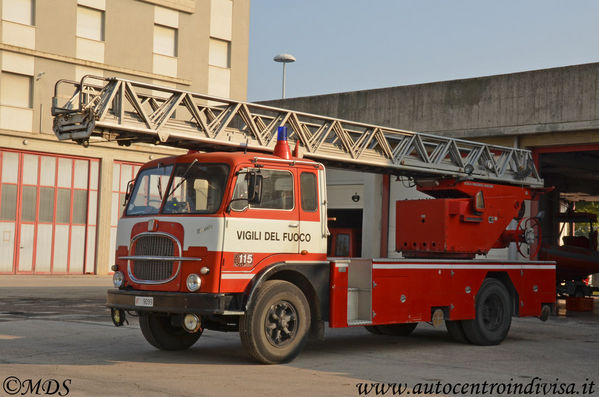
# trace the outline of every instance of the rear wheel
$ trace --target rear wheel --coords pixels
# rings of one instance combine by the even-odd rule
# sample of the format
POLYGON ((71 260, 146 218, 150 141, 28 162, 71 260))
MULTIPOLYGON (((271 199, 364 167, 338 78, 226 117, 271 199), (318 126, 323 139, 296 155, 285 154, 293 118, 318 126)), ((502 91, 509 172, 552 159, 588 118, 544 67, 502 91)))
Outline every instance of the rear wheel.
POLYGON ((376 335, 380 335, 383 333, 379 330, 378 326, 365 326, 365 329, 369 332, 376 335))
POLYGON ((310 311, 308 302, 301 290, 291 283, 280 280, 270 280, 265 282, 256 293, 256 297, 244 316, 241 317, 239 327, 241 341, 247 352, 257 361, 268 364, 287 362, 296 357, 305 345, 310 324, 310 311))
POLYGON ((501 343, 505 338, 509 330, 511 324, 512 304, 509 293, 504 285, 496 279, 489 278, 485 279, 476 297, 475 310, 475 318, 472 320, 463 320, 462 324, 465 336, 471 343, 479 345, 495 345, 501 343))
POLYGON ((466 344, 470 343, 466 337, 464 331, 461 321, 457 320, 454 321, 450 320, 446 320, 445 322, 447 330, 449 334, 455 341, 466 344))
POLYGON ((202 331, 200 330, 194 333, 190 333, 184 330, 181 326, 171 324, 171 317, 167 315, 159 315, 155 313, 141 313, 139 317, 139 323, 143 335, 148 342, 155 347, 162 350, 184 350, 190 347, 200 338, 202 331))

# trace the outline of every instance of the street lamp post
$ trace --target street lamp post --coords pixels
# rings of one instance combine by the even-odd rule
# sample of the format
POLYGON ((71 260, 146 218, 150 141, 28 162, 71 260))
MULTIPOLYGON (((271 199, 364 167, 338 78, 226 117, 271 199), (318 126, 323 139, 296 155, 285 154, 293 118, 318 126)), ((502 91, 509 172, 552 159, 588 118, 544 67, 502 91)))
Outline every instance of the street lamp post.
POLYGON ((289 63, 295 62, 296 60, 294 56, 290 54, 278 54, 272 59, 276 62, 282 63, 283 65, 282 91, 282 97, 284 100, 285 96, 286 74, 286 64, 289 63))

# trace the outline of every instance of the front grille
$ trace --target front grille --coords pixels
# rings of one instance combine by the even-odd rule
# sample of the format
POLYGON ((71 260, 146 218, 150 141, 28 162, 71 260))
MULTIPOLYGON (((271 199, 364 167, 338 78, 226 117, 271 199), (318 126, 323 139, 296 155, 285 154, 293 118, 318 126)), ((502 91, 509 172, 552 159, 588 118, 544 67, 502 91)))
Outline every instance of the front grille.
MULTIPOLYGON (((162 256, 170 257, 175 256, 175 243, 171 238, 160 235, 145 235, 138 238, 135 242, 133 249, 133 256, 162 256)), ((133 260, 133 267, 132 272, 134 277, 139 280, 146 280, 155 281, 166 280, 172 277, 174 264, 173 261, 157 260, 133 260)))

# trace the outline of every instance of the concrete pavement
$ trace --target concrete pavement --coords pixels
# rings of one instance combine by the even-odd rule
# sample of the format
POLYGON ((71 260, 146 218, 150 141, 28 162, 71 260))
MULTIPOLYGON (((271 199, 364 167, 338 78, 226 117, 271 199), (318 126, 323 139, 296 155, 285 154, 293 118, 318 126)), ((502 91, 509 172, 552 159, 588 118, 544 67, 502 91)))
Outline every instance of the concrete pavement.
MULTIPOLYGON (((19 379, 69 381, 69 395, 217 396, 232 395, 257 396, 359 396, 358 384, 405 383, 412 392, 420 385, 444 385, 494 383, 529 383, 540 377, 545 382, 571 383, 580 390, 586 384, 599 381, 597 370, 599 366, 599 301, 595 306, 595 313, 579 313, 553 317, 545 324, 534 318, 514 319, 508 338, 499 346, 484 347, 458 344, 452 341, 443 328, 437 329, 421 323, 411 337, 397 338, 371 335, 361 327, 341 330, 327 329, 325 342, 310 342, 297 359, 286 365, 266 366, 253 363, 244 352, 237 333, 206 332, 190 350, 181 352, 165 352, 156 350, 145 341, 133 317, 130 324, 120 328, 113 327, 103 305, 105 292, 111 285, 111 277, 63 277, 1 276, 0 281, 0 383, 13 376, 19 379)), ((0 396, 7 395, 0 388, 0 396)))

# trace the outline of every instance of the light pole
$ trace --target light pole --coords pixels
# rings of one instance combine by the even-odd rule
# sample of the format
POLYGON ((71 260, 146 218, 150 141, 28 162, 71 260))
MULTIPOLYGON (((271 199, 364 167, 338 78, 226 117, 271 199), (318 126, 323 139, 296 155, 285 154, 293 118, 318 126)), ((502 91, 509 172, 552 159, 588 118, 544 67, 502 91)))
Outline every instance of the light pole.
POLYGON ((286 64, 289 63, 295 62, 296 60, 294 56, 290 54, 278 54, 272 59, 276 62, 282 63, 283 65, 282 91, 282 97, 284 100, 285 96, 286 74, 286 64))

